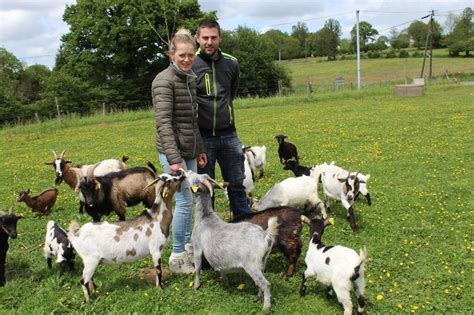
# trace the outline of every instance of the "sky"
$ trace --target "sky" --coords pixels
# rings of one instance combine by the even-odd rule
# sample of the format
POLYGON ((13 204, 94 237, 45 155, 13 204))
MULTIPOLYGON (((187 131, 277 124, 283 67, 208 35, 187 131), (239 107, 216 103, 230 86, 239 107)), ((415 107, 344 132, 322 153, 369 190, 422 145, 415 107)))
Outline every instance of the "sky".
MULTIPOLYGON (((330 18, 338 20, 341 25, 343 38, 350 38, 350 31, 356 22, 356 11, 359 10, 359 20, 368 22, 383 35, 388 36, 391 28, 396 27, 399 31, 409 26, 411 22, 429 14, 431 10, 435 10, 435 18, 441 26, 445 27, 446 16, 450 13, 458 15, 467 7, 474 8, 474 0, 318 0, 308 1, 304 0, 199 0, 202 12, 216 11, 222 28, 226 30, 232 30, 239 26, 245 26, 261 32, 271 29, 276 29, 289 33, 297 22, 304 22, 310 32, 316 32, 324 26, 324 22, 330 18)), ((27 65, 42 64, 52 68, 60 45, 60 39, 62 35, 67 33, 70 27, 61 20, 66 5, 75 4, 76 0, 0 0, 0 46, 6 49, 27 65)))

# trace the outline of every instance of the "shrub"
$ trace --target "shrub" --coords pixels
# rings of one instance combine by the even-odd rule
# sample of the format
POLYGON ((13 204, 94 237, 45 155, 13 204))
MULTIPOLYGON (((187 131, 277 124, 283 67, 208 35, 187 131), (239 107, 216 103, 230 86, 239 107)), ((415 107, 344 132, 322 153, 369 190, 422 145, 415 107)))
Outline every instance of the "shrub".
POLYGON ((421 53, 422 52, 416 51, 412 53, 412 57, 421 57, 424 55, 421 53))
POLYGON ((378 51, 369 51, 367 55, 369 59, 370 58, 373 59, 380 58, 381 56, 380 52, 378 51))
POLYGON ((396 52, 394 50, 390 50, 386 53, 385 58, 389 59, 387 58, 395 58, 396 56, 396 52))
POLYGON ((400 50, 398 56, 400 58, 407 58, 409 57, 409 53, 405 50, 400 50))

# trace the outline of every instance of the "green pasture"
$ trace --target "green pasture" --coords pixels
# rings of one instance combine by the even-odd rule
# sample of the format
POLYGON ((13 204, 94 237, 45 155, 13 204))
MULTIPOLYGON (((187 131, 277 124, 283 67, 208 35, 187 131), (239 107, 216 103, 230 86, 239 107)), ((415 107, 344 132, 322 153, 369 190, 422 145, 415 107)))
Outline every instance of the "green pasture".
MULTIPOLYGON (((370 256, 366 271, 367 314, 423 313, 446 314, 469 314, 474 309, 472 237, 473 215, 473 157, 474 87, 449 84, 427 85, 425 97, 396 98, 391 87, 368 91, 318 95, 309 100, 305 97, 292 97, 237 100, 236 109, 239 136, 245 145, 266 145, 268 163, 265 177, 257 181, 254 195, 260 197, 275 183, 291 175, 279 164, 274 136, 279 133, 288 134, 288 140, 298 146, 302 166, 334 161, 341 167, 371 175, 368 185, 374 203, 369 207, 362 198, 354 204, 359 230, 354 234, 345 218, 345 209, 339 204, 333 207, 334 227, 328 227, 324 236, 325 243, 343 245, 356 249, 366 245, 370 256)), ((90 222, 89 216, 78 214, 78 197, 64 184, 59 186, 60 196, 50 216, 36 216, 24 205, 16 202, 17 193, 28 188, 37 193, 53 185, 54 176, 52 167, 43 164, 52 160, 51 148, 58 152, 67 148, 66 156, 75 163, 93 163, 102 159, 129 156, 128 166, 142 166, 149 160, 158 166, 156 150, 153 111, 148 111, 67 119, 60 126, 57 120, 0 130, 0 209, 6 210, 11 206, 26 218, 18 223, 18 239, 11 240, 6 265, 7 285, 0 289, 0 314, 78 313, 251 314, 262 312, 262 301, 256 298, 257 288, 246 275, 237 274, 224 281, 214 271, 203 271, 201 290, 195 291, 191 288, 194 276, 167 276, 162 291, 155 288, 149 274, 152 264, 150 258, 128 265, 101 265, 94 276, 99 291, 90 303, 85 304, 79 282, 82 266, 80 258, 76 257, 76 271, 59 278, 57 264, 49 271, 42 253, 46 222, 53 219, 66 228, 71 220, 90 222)), ((306 297, 299 297, 300 275, 305 270, 304 258, 309 238, 307 226, 303 229, 304 251, 300 258, 296 275, 286 282, 281 279, 287 260, 280 254, 270 256, 265 275, 272 285, 272 314, 342 314, 342 308, 335 298, 326 299, 326 288, 310 280, 306 297)), ((340 71, 356 61, 318 63, 315 71, 326 72, 329 80, 341 75, 350 80, 352 74, 340 71)), ((396 78, 403 78, 403 66, 419 69, 421 58, 395 59, 385 70, 396 78)), ((467 67, 466 60, 435 60, 437 71, 467 67)), ((222 193, 217 192, 217 211, 226 219, 228 212, 227 203, 222 193)), ((369 72, 368 68, 377 67, 379 60, 362 60, 363 76, 369 72)), ((142 207, 128 208, 127 218, 138 214, 142 207)), ((167 266, 171 245, 164 252, 163 265, 167 266)), ((299 80, 305 77, 305 63, 301 63, 299 80)), ((113 214, 108 220, 118 220, 113 214)))

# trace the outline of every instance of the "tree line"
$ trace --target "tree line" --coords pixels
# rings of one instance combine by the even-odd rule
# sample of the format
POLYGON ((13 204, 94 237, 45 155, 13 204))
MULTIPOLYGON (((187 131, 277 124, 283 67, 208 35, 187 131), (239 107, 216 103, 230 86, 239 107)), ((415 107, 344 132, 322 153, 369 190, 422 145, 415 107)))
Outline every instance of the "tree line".
MULTIPOLYGON (((60 48, 52 70, 42 65, 25 66, 11 53, 0 47, 0 124, 33 119, 37 113, 40 117, 51 117, 56 115, 56 103, 62 112, 84 114, 101 109, 103 104, 120 108, 134 108, 151 105, 150 85, 155 75, 169 65, 167 53, 169 40, 180 26, 194 31, 199 21, 204 18, 217 18, 216 11, 202 12, 197 0, 182 1, 162 0, 118 0, 104 1, 82 0, 65 8, 63 19, 69 26, 69 32, 62 36, 60 48)), ((305 23, 297 23, 289 34, 274 29, 261 34, 250 28, 240 26, 233 30, 224 30, 221 48, 238 59, 241 67, 241 82, 238 96, 269 96, 278 93, 279 89, 292 90, 288 72, 275 61, 281 59, 292 59, 313 56, 326 56, 330 61, 338 56, 355 52, 355 25, 350 39, 341 39, 341 26, 337 20, 329 19, 321 30, 310 33, 305 23)), ((389 37, 378 36, 378 32, 368 21, 361 21, 360 26, 361 49, 366 52, 382 50, 390 46, 392 50, 413 46, 419 49, 423 48, 427 32, 427 23, 413 22, 405 31, 392 30, 389 37)), ((434 23, 433 47, 448 47, 451 55, 468 54, 474 47, 474 31, 471 8, 466 8, 461 15, 451 17, 452 24, 445 36, 440 24, 434 23)))

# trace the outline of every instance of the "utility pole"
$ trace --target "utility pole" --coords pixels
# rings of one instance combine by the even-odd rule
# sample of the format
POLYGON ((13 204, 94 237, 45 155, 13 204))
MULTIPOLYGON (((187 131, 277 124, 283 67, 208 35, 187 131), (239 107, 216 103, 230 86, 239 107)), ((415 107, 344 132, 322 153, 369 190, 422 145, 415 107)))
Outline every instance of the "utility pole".
POLYGON ((430 50, 429 56, 430 60, 429 78, 431 81, 432 73, 432 61, 433 31, 433 24, 434 10, 432 10, 430 14, 423 17, 420 19, 424 19, 430 17, 429 25, 425 45, 424 57, 421 71, 420 78, 424 78, 424 70, 425 66, 426 58, 428 54, 428 46, 429 44, 430 50))
POLYGON ((361 87, 360 68, 360 47, 359 28, 359 10, 357 10, 356 13, 356 44, 357 64, 357 85, 359 92, 361 87))

